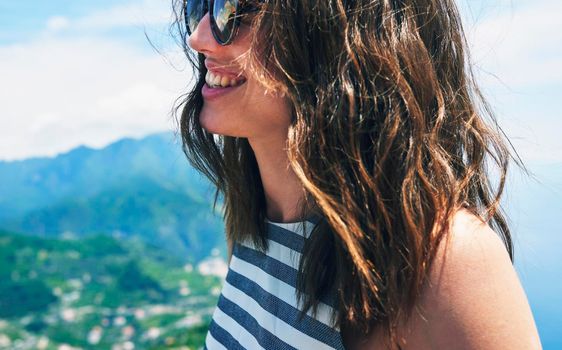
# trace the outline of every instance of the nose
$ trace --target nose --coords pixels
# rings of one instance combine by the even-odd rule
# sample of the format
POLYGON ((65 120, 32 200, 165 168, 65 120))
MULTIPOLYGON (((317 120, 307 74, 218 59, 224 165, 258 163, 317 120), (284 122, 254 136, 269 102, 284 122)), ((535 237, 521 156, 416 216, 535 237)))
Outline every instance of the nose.
POLYGON ((200 53, 204 53, 212 51, 216 49, 220 45, 214 38, 211 31, 210 20, 210 16, 208 11, 201 20, 195 29, 191 34, 188 39, 188 45, 193 49, 200 53))

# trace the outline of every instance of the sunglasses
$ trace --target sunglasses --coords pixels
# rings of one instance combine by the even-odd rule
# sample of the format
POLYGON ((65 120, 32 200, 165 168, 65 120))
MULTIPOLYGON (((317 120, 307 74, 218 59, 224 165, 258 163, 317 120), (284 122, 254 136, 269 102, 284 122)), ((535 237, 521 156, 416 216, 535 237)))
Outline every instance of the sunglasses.
MULTIPOLYGON (((208 10, 210 17, 210 24, 213 36, 220 45, 227 45, 231 43, 238 31, 241 19, 246 14, 253 12, 258 11, 257 1, 231 0, 184 0, 184 13, 187 32, 190 36, 194 32, 197 26, 208 10)), ((263 3, 263 0, 258 1, 263 3)))

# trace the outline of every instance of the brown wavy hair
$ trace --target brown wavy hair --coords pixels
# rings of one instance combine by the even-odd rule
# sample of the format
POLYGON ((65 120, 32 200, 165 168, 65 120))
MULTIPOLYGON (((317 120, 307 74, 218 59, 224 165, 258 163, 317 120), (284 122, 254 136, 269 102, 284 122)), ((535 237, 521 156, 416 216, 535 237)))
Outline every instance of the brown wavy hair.
MULTIPOLYGON (((253 19, 249 67, 269 88, 284 92, 292 103, 293 113, 287 141, 289 162, 303 185, 305 200, 301 205, 303 218, 315 210, 322 216, 306 243, 299 268, 298 295, 303 311, 315 311, 321 298, 330 291, 337 294, 337 311, 333 318, 338 325, 362 333, 380 326, 393 341, 399 320, 410 315, 424 283, 437 248, 448 229, 453 214, 463 206, 488 222, 502 238, 513 262, 513 248, 510 232, 499 203, 503 190, 509 160, 514 160, 519 164, 474 79, 458 10, 453 0, 268 0, 253 19), (491 179, 488 166, 497 170, 491 179)), ((216 185, 215 206, 219 196, 223 196, 226 233, 232 243, 249 237, 265 250, 265 197, 254 154, 246 139, 208 134, 200 125, 198 117, 203 101, 200 92, 206 72, 202 56, 187 48, 181 0, 174 7, 185 53, 192 63, 197 79, 193 89, 181 99, 177 107, 184 151, 190 162, 216 185)))

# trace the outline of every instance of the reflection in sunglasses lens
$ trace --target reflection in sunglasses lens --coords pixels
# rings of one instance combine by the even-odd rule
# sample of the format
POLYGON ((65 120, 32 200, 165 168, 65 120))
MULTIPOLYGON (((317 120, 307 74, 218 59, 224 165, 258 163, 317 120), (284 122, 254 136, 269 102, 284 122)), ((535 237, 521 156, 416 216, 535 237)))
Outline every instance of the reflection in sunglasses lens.
POLYGON ((207 0, 201 1, 187 1, 185 10, 186 22, 188 33, 191 34, 196 28, 206 11, 205 7, 207 0))
POLYGON ((218 30, 218 35, 223 43, 224 42, 228 41, 231 36, 234 29, 234 25, 236 12, 238 5, 238 0, 215 0, 214 2, 213 15, 216 26, 218 30))

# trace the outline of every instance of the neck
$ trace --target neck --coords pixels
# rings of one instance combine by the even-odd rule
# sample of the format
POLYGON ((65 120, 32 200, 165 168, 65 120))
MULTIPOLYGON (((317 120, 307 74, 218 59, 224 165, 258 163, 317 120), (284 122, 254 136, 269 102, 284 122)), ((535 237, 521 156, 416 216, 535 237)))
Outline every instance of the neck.
POLYGON ((263 186, 267 208, 266 213, 268 219, 275 222, 294 222, 304 220, 301 215, 299 204, 303 199, 303 188, 301 183, 294 172, 289 165, 286 144, 286 132, 278 137, 269 136, 267 140, 261 139, 260 140, 252 139, 248 140, 254 152, 258 165, 263 186))

